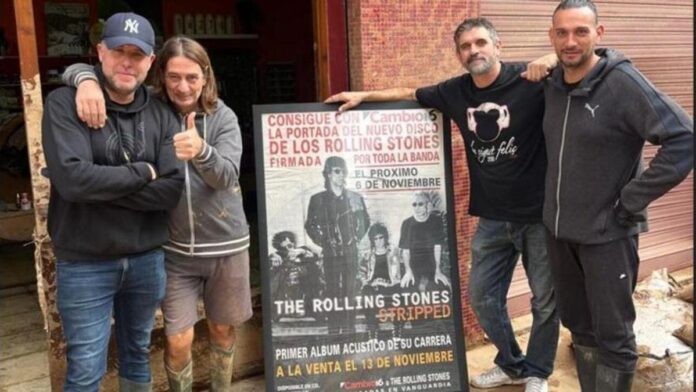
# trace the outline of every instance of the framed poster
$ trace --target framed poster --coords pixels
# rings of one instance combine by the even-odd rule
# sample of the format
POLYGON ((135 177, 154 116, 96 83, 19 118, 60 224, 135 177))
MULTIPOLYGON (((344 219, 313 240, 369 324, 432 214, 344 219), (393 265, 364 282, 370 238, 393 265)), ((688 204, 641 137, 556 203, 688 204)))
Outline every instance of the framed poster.
POLYGON ((451 181, 449 122, 438 112, 410 102, 364 104, 338 116, 335 105, 315 104, 254 105, 254 115, 264 322, 264 350, 267 391, 462 391, 468 390, 453 215, 453 195, 451 181))

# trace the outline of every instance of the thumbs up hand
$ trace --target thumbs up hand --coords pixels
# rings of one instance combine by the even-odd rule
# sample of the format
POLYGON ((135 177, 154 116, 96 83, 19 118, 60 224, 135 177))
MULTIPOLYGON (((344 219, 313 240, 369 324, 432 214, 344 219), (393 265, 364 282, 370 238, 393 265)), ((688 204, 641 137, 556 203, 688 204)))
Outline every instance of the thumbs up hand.
POLYGON ((199 135, 195 125, 195 111, 186 115, 186 121, 187 127, 186 131, 176 134, 173 139, 176 155, 178 159, 186 161, 193 159, 201 153, 204 141, 199 135))

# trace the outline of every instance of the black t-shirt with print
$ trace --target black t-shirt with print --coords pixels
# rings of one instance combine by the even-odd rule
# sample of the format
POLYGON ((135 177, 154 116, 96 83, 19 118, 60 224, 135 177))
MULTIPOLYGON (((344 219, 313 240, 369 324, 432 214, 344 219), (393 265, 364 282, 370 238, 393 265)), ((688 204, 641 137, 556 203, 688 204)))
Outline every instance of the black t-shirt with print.
POLYGON ((470 75, 465 74, 432 86, 421 88, 416 91, 418 102, 423 106, 437 109, 456 122, 465 142, 470 181, 470 201, 469 214, 490 219, 529 223, 541 221, 544 196, 544 179, 546 167, 546 153, 542 128, 544 109, 543 84, 530 82, 519 76, 526 68, 526 63, 503 63, 499 77, 488 87, 481 89, 476 87, 470 75))

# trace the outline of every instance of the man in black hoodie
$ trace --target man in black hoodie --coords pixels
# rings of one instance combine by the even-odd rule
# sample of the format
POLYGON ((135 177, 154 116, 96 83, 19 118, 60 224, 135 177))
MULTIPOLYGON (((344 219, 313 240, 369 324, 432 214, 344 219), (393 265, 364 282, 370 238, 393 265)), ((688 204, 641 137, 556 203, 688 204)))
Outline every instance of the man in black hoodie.
POLYGON ((74 88, 64 87, 53 91, 46 100, 43 122, 43 143, 52 190, 49 209, 48 226, 57 259, 57 302, 66 341, 68 365, 64 391, 97 391, 106 368, 106 358, 113 311, 118 348, 119 378, 121 391, 150 391, 149 345, 155 310, 159 307, 165 291, 164 257, 160 247, 167 239, 168 210, 173 209, 179 200, 183 181, 172 144, 172 134, 178 127, 178 120, 161 102, 152 99, 142 84, 153 61, 154 32, 147 19, 133 13, 118 13, 109 18, 105 25, 102 42, 97 45, 101 66, 96 68, 100 84, 106 94, 107 122, 99 131, 90 130, 76 115, 74 88))
POLYGON ((583 391, 628 391, 631 387, 637 356, 633 327, 635 312, 632 297, 638 273, 638 234, 647 230, 645 210, 648 204, 685 179, 692 167, 693 122, 680 106, 659 91, 621 54, 610 49, 595 49, 605 30, 599 23, 595 6, 590 0, 563 0, 555 10, 549 35, 562 67, 555 69, 545 86, 545 113, 543 125, 548 155, 543 220, 549 232, 548 244, 559 312, 563 324, 570 329, 576 352, 579 379, 583 391), (641 152, 646 140, 662 147, 643 171, 641 152))

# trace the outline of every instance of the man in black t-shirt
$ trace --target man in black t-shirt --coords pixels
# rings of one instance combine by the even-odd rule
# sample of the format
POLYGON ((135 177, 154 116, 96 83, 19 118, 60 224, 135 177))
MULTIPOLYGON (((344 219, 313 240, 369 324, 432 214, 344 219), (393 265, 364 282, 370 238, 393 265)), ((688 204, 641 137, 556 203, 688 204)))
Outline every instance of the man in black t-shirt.
POLYGON ((468 73, 435 85, 418 89, 404 88, 359 92, 343 92, 327 99, 325 103, 346 102, 338 108, 340 113, 365 101, 416 100, 423 106, 436 108, 455 121, 464 140, 470 179, 470 214, 480 218, 472 244, 472 257, 469 290, 472 306, 481 326, 499 351, 495 359, 496 367, 471 379, 472 386, 483 388, 526 383, 526 391, 548 391, 547 379, 552 372, 558 338, 559 326, 545 241, 545 232, 541 222, 546 161, 542 124, 544 109, 543 85, 528 80, 541 80, 556 63, 555 55, 546 56, 530 64, 526 72, 524 63, 503 63, 499 60, 501 44, 494 26, 483 17, 466 20, 458 26, 454 34, 457 57, 468 73), (516 341, 507 312, 507 294, 516 263, 521 255, 533 295, 532 302, 533 324, 525 357, 516 341))

